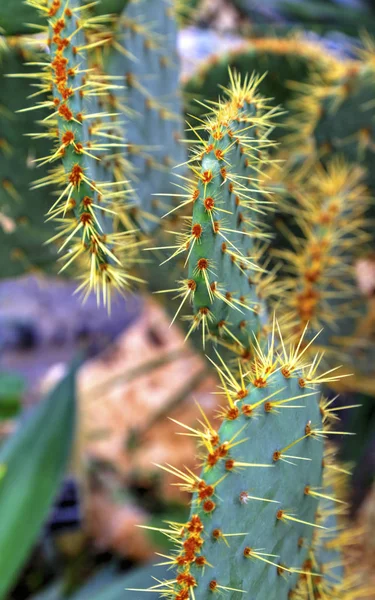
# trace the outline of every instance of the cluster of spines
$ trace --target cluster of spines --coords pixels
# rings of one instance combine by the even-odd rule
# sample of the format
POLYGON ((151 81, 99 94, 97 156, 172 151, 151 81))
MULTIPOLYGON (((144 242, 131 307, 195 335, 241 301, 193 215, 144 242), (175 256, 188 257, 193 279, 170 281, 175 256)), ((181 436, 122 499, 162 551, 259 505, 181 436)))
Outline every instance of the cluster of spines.
POLYGON ((120 148, 125 144, 107 129, 116 130, 116 122, 108 123, 108 118, 116 116, 103 112, 95 112, 100 97, 111 88, 112 82, 103 82, 92 76, 88 66, 87 51, 104 43, 106 39, 92 42, 86 33, 94 29, 97 19, 103 22, 103 17, 87 17, 84 12, 90 7, 81 5, 75 0, 30 0, 30 4, 41 11, 48 19, 48 43, 50 50, 50 59, 35 76, 41 79, 38 94, 49 94, 51 98, 31 108, 50 108, 53 112, 43 120, 49 129, 45 135, 54 139, 56 146, 50 156, 38 159, 39 163, 51 163, 61 161, 62 165, 52 170, 49 176, 35 182, 35 187, 54 185, 58 190, 58 197, 49 212, 48 218, 58 222, 59 232, 51 241, 59 240, 63 241, 60 250, 66 250, 63 269, 76 262, 82 271, 82 282, 78 289, 86 293, 95 292, 98 299, 110 306, 112 288, 122 291, 136 278, 128 272, 134 258, 137 242, 133 236, 133 231, 116 230, 117 213, 116 204, 124 204, 129 191, 128 181, 115 181, 113 174, 108 172, 105 181, 98 181, 95 174, 100 158, 104 151, 111 152, 114 146, 120 148))
POLYGON ((267 150, 273 143, 268 139, 272 118, 277 110, 268 110, 267 101, 260 97, 256 91, 261 79, 253 76, 241 82, 241 77, 230 73, 231 85, 225 91, 224 99, 207 108, 212 112, 193 129, 198 141, 191 151, 191 157, 188 162, 194 179, 184 186, 180 209, 192 204, 192 216, 184 218, 187 230, 175 232, 177 243, 170 258, 185 256, 185 265, 188 269, 188 277, 180 282, 180 287, 173 289, 182 300, 177 312, 181 310, 185 302, 190 300, 193 306, 193 316, 187 317, 191 322, 188 334, 201 327, 204 345, 207 337, 231 347, 240 355, 247 356, 254 336, 259 334, 261 328, 258 316, 261 310, 257 289, 260 277, 264 270, 260 265, 261 245, 268 237, 259 215, 265 215, 270 205, 266 192, 259 184, 261 168, 268 162, 267 150))
POLYGON ((298 224, 304 237, 299 238, 289 231, 289 241, 292 246, 291 250, 274 251, 276 255, 281 258, 288 276, 285 280, 284 305, 290 315, 290 320, 298 337, 308 324, 316 331, 323 328, 332 334, 337 330, 336 323, 342 318, 354 313, 355 300, 358 294, 354 276, 354 262, 358 244, 364 245, 368 239, 365 227, 367 222, 366 214, 369 204, 369 195, 363 182, 364 174, 358 165, 350 165, 339 156, 331 160, 325 169, 319 162, 312 169, 310 160, 300 168, 300 175, 295 175, 296 184, 291 193, 297 205, 291 203, 287 209, 298 215, 298 224))
MULTIPOLYGON (((190 518, 186 523, 167 522, 159 531, 177 546, 172 555, 160 555, 164 560, 160 564, 176 568, 176 577, 167 581, 159 581, 147 591, 159 592, 164 597, 173 600, 192 600, 209 597, 212 592, 252 593, 251 583, 243 582, 240 589, 220 580, 220 566, 214 563, 211 544, 216 544, 236 561, 235 569, 239 568, 239 560, 251 560, 262 564, 266 571, 274 569, 278 577, 294 576, 299 579, 297 586, 289 588, 289 597, 295 599, 305 598, 309 600, 337 598, 336 591, 358 590, 356 583, 344 578, 342 582, 335 572, 342 563, 340 548, 340 532, 336 525, 333 529, 327 519, 333 517, 339 519, 345 512, 346 504, 335 491, 342 486, 342 480, 349 472, 335 462, 335 450, 326 446, 324 457, 317 458, 322 450, 315 450, 314 460, 321 461, 323 479, 319 485, 311 486, 307 469, 303 496, 315 499, 318 509, 311 523, 301 518, 290 508, 282 506, 269 490, 271 497, 259 497, 256 478, 244 478, 243 473, 276 467, 278 463, 301 469, 312 460, 295 450, 306 440, 319 445, 336 430, 331 426, 339 421, 331 402, 322 396, 318 410, 320 418, 315 421, 307 420, 302 432, 293 432, 296 437, 284 448, 274 449, 269 456, 264 448, 264 463, 251 462, 251 455, 246 455, 246 461, 235 458, 242 444, 247 443, 247 423, 258 421, 261 436, 261 420, 271 414, 280 419, 284 409, 298 410, 304 407, 298 405, 308 388, 312 403, 316 403, 319 383, 330 380, 330 376, 317 376, 315 370, 316 361, 304 368, 305 350, 301 339, 299 344, 287 350, 283 342, 278 353, 271 343, 265 355, 260 348, 248 371, 237 380, 223 363, 217 367, 222 386, 221 391, 229 404, 219 412, 221 427, 217 431, 200 407, 200 426, 196 429, 177 422, 190 435, 195 436, 199 443, 199 461, 203 469, 199 476, 189 469, 182 470, 169 465, 160 467, 176 477, 182 490, 193 495, 190 518), (249 545, 249 535, 255 535, 256 524, 252 523, 252 531, 228 530, 229 516, 236 506, 245 508, 251 503, 271 505, 276 522, 288 524, 291 528, 304 527, 313 531, 312 537, 298 537, 300 563, 295 566, 287 565, 274 550, 275 542, 270 539, 264 541, 260 548, 249 545), (297 377, 301 394, 282 400, 276 399, 281 389, 276 389, 272 378, 279 371, 285 380, 297 377), (326 547, 337 551, 333 564, 322 564, 322 550, 326 547), (215 516, 218 506, 226 502, 228 517, 227 523, 218 522, 215 516), (250 403, 254 389, 263 389, 262 398, 256 405, 250 403), (245 488, 239 492, 233 478, 240 479, 245 488), (247 480, 251 481, 251 488, 244 485, 247 480), (235 428, 236 420, 241 421, 241 426, 235 428), (203 577, 207 571, 213 576, 203 577), (260 371, 263 377, 255 377, 260 371)), ((252 444, 262 443, 252 435, 252 444)), ((362 596, 343 595, 342 598, 354 598, 362 596)), ((243 515, 242 526, 247 521, 243 515)))

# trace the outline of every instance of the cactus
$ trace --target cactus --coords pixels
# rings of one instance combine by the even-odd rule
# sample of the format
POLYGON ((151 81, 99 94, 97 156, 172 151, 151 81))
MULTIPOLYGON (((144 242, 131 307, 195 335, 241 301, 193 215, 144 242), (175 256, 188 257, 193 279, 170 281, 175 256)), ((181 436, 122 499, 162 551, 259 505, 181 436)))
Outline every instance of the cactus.
POLYGON ((114 90, 114 94, 120 96, 119 103, 126 107, 128 115, 125 126, 125 131, 128 147, 128 156, 134 170, 136 194, 138 201, 132 212, 135 219, 141 228, 146 231, 153 231, 159 224, 160 217, 167 212, 168 198, 176 191, 172 183, 168 185, 170 168, 175 164, 184 162, 184 147, 179 141, 182 136, 181 102, 178 82, 179 78, 176 43, 177 27, 176 23, 177 9, 176 4, 170 0, 130 0, 121 17, 113 34, 111 50, 104 56, 105 72, 121 78, 126 85, 126 92, 114 90), (163 193, 163 198, 156 196, 163 193))
MULTIPOLYGON (((161 563, 175 568, 175 577, 152 586, 147 590, 175 600, 206 600, 213 593, 224 593, 233 600, 243 597, 296 598, 342 598, 361 597, 366 591, 346 577, 341 552, 345 542, 339 531, 345 501, 341 496, 342 477, 348 472, 336 464, 333 448, 324 447, 323 439, 332 434, 345 434, 333 428, 336 417, 331 401, 321 396, 320 386, 338 379, 334 369, 322 375, 317 374, 322 356, 306 361, 311 342, 305 343, 302 337, 288 348, 274 322, 270 335, 252 343, 253 358, 246 357, 246 375, 240 366, 237 376, 219 354, 216 366, 226 404, 219 411, 221 426, 217 431, 203 412, 198 430, 179 424, 199 440, 199 461, 202 467, 201 476, 168 465, 162 468, 177 477, 182 489, 193 494, 189 521, 171 524, 160 531, 176 544, 176 550, 161 563)), ((220 158, 224 152, 226 178, 237 183, 236 143, 247 150, 260 138, 252 137, 254 122, 266 126, 269 115, 262 117, 262 100, 256 93, 257 79, 241 84, 241 78, 233 74, 225 97, 216 104, 200 129, 201 145, 193 149, 191 163, 196 178, 182 205, 192 204, 192 226, 174 253, 187 252, 189 278, 185 283, 184 302, 190 295, 195 310, 209 306, 209 311, 216 318, 216 281, 229 281, 223 256, 216 249, 218 228, 205 205, 207 197, 215 200, 208 208, 216 207, 216 177, 222 176, 220 158), (207 263, 205 274, 196 266, 203 258, 207 263), (215 280, 209 270, 215 266, 215 280), (199 231, 198 240, 193 237, 194 231, 199 231)), ((354 170, 345 181, 345 198, 362 190, 357 174, 354 170)), ((219 207, 229 215, 237 209, 230 196, 222 194, 219 207)), ((216 339, 211 318, 202 323, 212 338, 216 339)), ((259 325, 256 319, 249 325, 255 337, 259 334, 259 325)), ((256 226, 248 231, 250 238, 259 231, 256 226)), ((245 244, 240 247, 246 257, 250 247, 245 244)), ((353 211, 360 222, 362 213, 353 211)), ((259 203, 263 190, 257 190, 259 203)))
POLYGON ((361 295, 355 282, 354 269, 355 256, 359 241, 364 246, 368 240, 368 235, 365 230, 367 223, 366 213, 370 203, 368 192, 363 184, 364 172, 358 165, 351 166, 339 157, 334 157, 327 165, 326 169, 319 163, 312 169, 309 162, 301 167, 302 175, 295 174, 295 178, 298 182, 291 192, 296 199, 296 204, 290 204, 289 212, 298 214, 298 221, 304 237, 291 237, 292 249, 274 252, 285 264, 284 271, 289 275, 284 279, 285 287, 283 310, 288 311, 299 337, 309 323, 312 331, 324 330, 319 337, 319 344, 329 347, 335 342, 344 346, 348 344, 347 338, 355 334, 358 313, 365 311, 365 302, 361 295))
POLYGON ((271 343, 266 354, 259 354, 250 367, 248 380, 236 381, 227 369, 219 367, 227 404, 220 412, 222 424, 217 432, 203 415, 204 430, 195 430, 202 447, 200 457, 204 469, 199 477, 164 467, 180 478, 182 488, 193 493, 192 505, 189 523, 173 524, 167 534, 177 542, 177 556, 170 556, 170 564, 177 565, 177 577, 165 586, 165 592, 174 588, 173 598, 208 598, 210 591, 227 591, 231 598, 239 598, 245 593, 277 599, 284 598, 297 582, 299 574, 304 572, 303 566, 312 539, 322 474, 323 444, 321 437, 323 432, 318 400, 319 394, 319 381, 301 368, 303 360, 297 348, 293 348, 278 360, 274 358, 274 349, 271 343), (292 474, 291 485, 286 484, 292 474), (306 388, 301 381, 306 377, 306 388))
POLYGON ((180 287, 174 290, 182 301, 177 311, 177 315, 188 298, 193 304, 193 314, 190 318, 191 323, 188 335, 196 329, 201 328, 204 347, 206 336, 231 348, 246 358, 256 337, 260 334, 263 309, 258 295, 259 277, 262 269, 258 262, 261 251, 260 243, 268 236, 263 230, 260 216, 267 210, 266 193, 262 195, 258 183, 260 170, 267 159, 267 150, 272 144, 268 138, 275 109, 267 110, 264 101, 256 92, 260 78, 246 79, 243 88, 239 76, 231 75, 231 87, 226 92, 226 97, 219 105, 218 110, 197 129, 198 142, 192 151, 189 163, 194 177, 186 188, 181 206, 194 205, 188 232, 177 231, 177 245, 172 257, 186 252, 187 278, 180 282, 180 287))
MULTIPOLYGON (((39 236, 40 212, 49 211, 46 230, 57 221, 59 230, 48 249, 59 243, 64 269, 76 267, 84 295, 92 291, 109 306, 112 287, 124 289, 139 276, 132 271, 140 259, 138 248, 151 232, 155 238, 169 236, 168 248, 152 248, 156 253, 170 251, 163 271, 169 280, 172 262, 179 281, 168 288, 178 299, 176 314, 188 323, 188 336, 200 330, 204 349, 215 364, 226 404, 218 410, 221 426, 216 430, 203 412, 198 429, 182 426, 189 436, 198 437, 201 475, 164 466, 179 479, 182 489, 193 494, 190 517, 186 523, 172 523, 161 532, 176 543, 176 550, 165 562, 176 570, 173 579, 157 583, 151 590, 173 600, 206 600, 215 592, 234 600, 244 597, 277 600, 360 598, 364 591, 346 576, 341 550, 349 536, 342 536, 344 499, 340 491, 346 468, 339 466, 324 439, 341 434, 331 400, 322 397, 322 386, 339 380, 335 368, 319 375, 322 354, 312 355, 315 332, 323 322, 331 339, 331 316, 324 303, 333 293, 346 317, 351 317, 337 292, 351 284, 354 247, 365 240, 363 229, 368 201, 358 168, 339 161, 317 169, 306 182, 294 168, 283 173, 288 191, 297 198, 299 223, 305 239, 305 249, 296 237, 294 252, 284 251, 281 256, 294 268, 293 277, 279 283, 273 271, 267 272, 270 259, 268 218, 274 207, 265 172, 280 167, 271 138, 274 117, 282 114, 257 92, 264 78, 228 73, 220 64, 214 78, 230 78, 221 100, 208 99, 209 115, 189 128, 197 140, 185 164, 192 170, 189 177, 179 172, 175 187, 165 182, 172 158, 183 168, 178 80, 174 55, 176 39, 175 11, 179 3, 162 0, 131 0, 115 20, 76 0, 29 0, 28 5, 39 9, 48 28, 48 52, 42 51, 42 71, 35 76, 41 101, 19 113, 19 120, 37 107, 47 131, 28 138, 28 143, 56 144, 36 157, 43 170, 33 189, 37 203, 47 203, 46 186, 51 184, 57 197, 35 214, 35 231, 39 236), (283 292, 286 304, 276 303, 278 318, 294 326, 284 339, 268 301, 283 292), (316 243, 326 250, 320 264, 308 264, 316 243), (301 301, 318 288, 320 296, 314 306, 301 307, 301 301), (163 213, 168 213, 169 223, 162 234, 159 226, 163 213), (332 282, 332 269, 346 280, 332 282), (312 321, 313 335, 306 333, 308 321, 312 321), (216 350, 225 347, 222 357, 216 350)), ((319 120, 328 116, 319 112, 321 98, 344 77, 369 80, 370 69, 324 57, 316 47, 294 39, 285 42, 262 40, 234 55, 242 70, 263 55, 279 78, 281 94, 288 94, 284 78, 304 79, 311 66, 325 84, 316 90, 303 123, 311 139, 319 120), (289 75, 289 55, 296 53, 296 75, 289 75)), ((368 131, 360 133, 369 149, 368 131)), ((307 150, 300 142, 297 155, 307 150)), ((2 207, 16 208, 2 199, 2 207)), ((284 201, 275 207, 285 209, 284 201)))
MULTIPOLYGON (((289 125, 295 131, 285 138, 285 142, 305 156, 320 158, 325 168, 329 165, 330 156, 340 155, 347 164, 359 164, 364 173, 363 182, 367 187, 370 196, 374 195, 375 185, 372 166, 373 148, 373 104, 372 100, 374 76, 373 64, 374 48, 373 42, 369 38, 365 38, 365 49, 360 52, 361 61, 344 69, 340 76, 335 75, 329 83, 323 83, 318 79, 313 78, 309 84, 302 86, 300 96, 290 104, 291 114, 289 125)), ((358 374, 358 384, 364 374, 372 370, 372 344, 368 331, 364 331, 364 325, 368 318, 365 298, 360 296, 354 285, 351 294, 346 281, 346 298, 339 299, 333 289, 327 291, 334 303, 338 302, 343 317, 340 321, 340 327, 331 330, 325 321, 325 340, 344 350, 348 361, 358 374), (365 361, 363 351, 364 347, 367 357, 365 361)), ((351 228, 352 252, 348 247, 345 254, 337 259, 344 265, 351 264, 347 273, 354 282, 354 264, 356 258, 370 250, 373 237, 371 225, 374 215, 374 203, 367 201, 364 206, 360 200, 358 207, 360 212, 352 223, 339 223, 351 228), (359 215, 362 221, 362 226, 357 219, 359 215), (367 207, 366 215, 362 210, 367 207)), ((342 243, 350 246, 350 241, 346 235, 342 243)), ((348 207, 353 206, 356 212, 354 197, 353 202, 348 202, 348 207)), ((337 319, 339 311, 333 310, 337 319)))
MULTIPOLYGON (((93 7, 81 7, 79 2, 70 4, 67 10, 73 17, 62 15, 63 4, 31 1, 27 3, 44 15, 46 7, 50 11, 49 32, 51 51, 49 67, 44 54, 45 68, 39 75, 44 90, 53 90, 52 98, 37 104, 35 108, 51 107, 54 113, 43 121, 50 126, 46 136, 54 141, 58 130, 58 144, 51 154, 45 153, 37 161, 44 167, 60 159, 64 166, 42 176, 34 187, 36 195, 49 183, 60 189, 60 199, 49 211, 48 220, 55 218, 59 225, 59 233, 50 239, 66 251, 66 262, 61 271, 75 266, 82 281, 81 288, 86 294, 93 290, 108 305, 111 288, 123 289, 140 278, 131 273, 133 264, 140 261, 136 251, 138 243, 132 234, 136 226, 147 232, 155 229, 169 202, 150 194, 169 190, 164 184, 172 159, 184 160, 183 147, 179 141, 182 134, 176 53, 176 19, 178 6, 166 0, 151 3, 146 0, 130 2, 119 19, 90 16, 93 7), (65 59, 68 79, 60 88, 52 81, 65 59), (77 172, 75 187, 70 186, 74 168, 77 172), (160 143, 161 138, 170 145, 168 152, 160 143), (84 199, 90 199, 90 209, 84 206, 84 199), (73 90, 72 95, 64 99, 60 92, 66 94, 73 90), (80 22, 84 22, 83 30, 76 29, 80 22), (67 144, 67 135, 73 135, 72 141, 67 144), (74 47, 68 41, 74 35, 74 47), (72 127, 67 134, 67 122, 72 127), (119 265, 128 272, 120 272, 119 265), (60 21, 64 26, 58 30, 60 21), (66 114, 60 112, 67 107, 66 114)), ((38 131, 37 138, 43 138, 38 131)), ((171 194, 176 187, 170 187, 171 194)))
POLYGON ((308 153, 315 151, 324 161, 333 153, 341 153, 349 163, 359 162, 366 171, 366 183, 373 194, 375 189, 375 177, 372 166, 374 147, 373 141, 374 133, 374 108, 373 104, 374 76, 373 58, 375 54, 375 45, 370 38, 364 38, 365 48, 360 54, 361 60, 345 67, 341 73, 337 72, 328 83, 313 77, 310 83, 300 87, 300 95, 291 104, 290 127, 296 132, 289 138, 293 145, 298 144, 300 148, 308 153))
MULTIPOLYGON (((90 29, 95 27, 96 19, 86 16, 86 8, 72 0, 67 7, 58 0, 51 4, 45 0, 30 0, 30 4, 43 12, 48 11, 48 30, 50 50, 49 60, 36 76, 41 80, 41 91, 53 92, 51 98, 24 110, 49 108, 52 112, 44 120, 48 127, 46 136, 55 142, 55 147, 49 155, 38 159, 43 165, 61 160, 61 166, 50 171, 49 175, 34 182, 34 190, 53 185, 58 196, 49 211, 49 218, 59 223, 59 233, 49 241, 60 241, 60 251, 65 250, 63 270, 73 263, 80 265, 82 270, 80 290, 86 295, 92 291, 96 292, 97 298, 110 306, 112 288, 123 290, 134 280, 138 279, 129 272, 137 242, 133 239, 131 231, 116 231, 116 204, 120 196, 121 207, 128 192, 125 181, 116 182, 110 172, 102 182, 96 180, 98 154, 104 150, 111 151, 113 146, 122 147, 121 142, 96 141, 105 137, 108 129, 107 118, 112 116, 104 111, 97 112, 98 101, 104 86, 111 91, 111 82, 104 84, 93 76, 88 68, 87 50, 101 42, 91 42, 89 38, 90 29)), ((116 130, 117 122, 111 122, 111 129, 116 130)))
MULTIPOLYGON (((228 68, 234 69, 243 75, 254 72, 268 72, 262 87, 263 95, 273 99, 274 103, 286 107, 295 95, 295 91, 290 83, 297 81, 301 84, 308 81, 312 73, 320 75, 323 80, 333 77, 335 73, 340 73, 351 60, 341 61, 335 55, 324 50, 321 45, 305 38, 300 34, 294 34, 286 38, 280 38, 274 37, 254 39, 244 42, 241 46, 222 55, 214 55, 201 64, 196 72, 184 81, 184 90, 187 112, 200 116, 204 113, 204 106, 190 100, 198 99, 215 100, 219 86, 226 86, 229 80, 228 75, 228 68)), ((277 127, 273 133, 273 138, 277 140, 283 133, 282 120, 278 119, 277 127)))
MULTIPOLYGON (((272 99, 272 104, 279 104, 284 108, 289 106, 297 96, 297 90, 314 76, 327 83, 355 65, 356 61, 343 60, 324 50, 321 45, 308 39, 300 34, 294 34, 286 38, 271 37, 248 40, 240 47, 223 55, 213 56, 201 64, 195 74, 184 81, 184 90, 186 111, 201 119, 205 109, 204 104, 193 99, 214 101, 218 86, 225 86, 228 81, 228 67, 233 68, 243 75, 254 71, 267 72, 267 76, 262 83, 262 94, 272 99)), ((293 223, 294 216, 292 212, 286 212, 282 196, 288 195, 288 188, 292 185, 303 156, 295 148, 295 141, 287 153, 284 141, 287 132, 292 142, 293 133, 289 131, 289 113, 287 109, 278 118, 272 133, 273 140, 281 141, 281 149, 271 148, 273 161, 262 169, 263 184, 272 192, 273 210, 268 213, 266 220, 272 235, 270 250, 290 247, 288 236, 283 236, 281 228, 286 226, 294 233, 299 233, 298 225, 293 223)), ((277 263, 271 258, 270 266, 277 268, 277 263)))

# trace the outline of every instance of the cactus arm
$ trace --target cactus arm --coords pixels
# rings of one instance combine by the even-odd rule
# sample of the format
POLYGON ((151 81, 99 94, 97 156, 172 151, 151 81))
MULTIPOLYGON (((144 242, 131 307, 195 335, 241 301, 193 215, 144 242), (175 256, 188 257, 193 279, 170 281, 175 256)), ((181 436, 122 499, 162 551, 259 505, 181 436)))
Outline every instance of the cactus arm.
POLYGON ((144 231, 149 232, 159 226, 161 216, 167 212, 171 196, 175 189, 169 182, 169 173, 172 165, 182 163, 185 159, 184 149, 180 141, 182 133, 181 101, 179 87, 179 68, 177 52, 177 33, 176 10, 174 3, 169 0, 130 0, 128 5, 122 13, 119 25, 115 31, 111 50, 105 62, 105 69, 110 74, 123 77, 126 89, 119 101, 126 105, 127 115, 125 127, 128 144, 128 158, 134 169, 134 186, 138 201, 132 212, 135 220, 144 231))
MULTIPOLYGON (((41 76, 43 87, 51 92, 51 99, 41 104, 52 111, 47 123, 52 125, 51 134, 56 140, 55 149, 41 163, 61 162, 61 166, 53 170, 48 177, 35 183, 35 188, 53 185, 57 190, 58 198, 49 211, 49 217, 59 223, 59 232, 51 241, 60 240, 60 250, 65 250, 63 270, 73 263, 82 263, 82 282, 78 289, 87 294, 94 290, 99 301, 110 306, 112 289, 124 291, 135 278, 127 270, 127 261, 131 262, 132 251, 136 245, 129 232, 116 232, 114 225, 116 215, 111 200, 114 194, 112 188, 113 180, 99 181, 95 180, 96 146, 91 141, 93 119, 105 120, 109 115, 104 112, 96 113, 97 103, 95 99, 101 95, 101 85, 94 79, 90 79, 90 73, 87 69, 87 50, 91 45, 84 33, 96 22, 85 15, 85 9, 75 0, 71 0, 67 6, 58 0, 52 2, 31 0, 32 5, 48 13, 48 22, 50 53, 50 61, 43 70, 41 76)), ((125 186, 116 192, 127 196, 125 186)), ((101 153, 105 147, 105 142, 98 146, 101 153)))
POLYGON ((267 238, 267 233, 263 230, 260 216, 267 211, 269 203, 258 184, 260 171, 267 158, 267 150, 272 144, 268 138, 273 112, 265 110, 263 101, 255 92, 260 81, 255 78, 248 79, 242 88, 240 78, 233 74, 231 88, 227 91, 227 96, 197 130, 198 143, 192 150, 189 164, 193 173, 193 182, 186 188, 181 207, 193 206, 191 220, 187 221, 189 231, 177 231, 177 244, 172 255, 185 257, 186 279, 182 281, 178 296, 184 300, 191 299, 193 310, 189 333, 201 328, 204 345, 207 335, 216 341, 229 346, 242 356, 247 356, 256 336, 260 333, 262 308, 260 299, 257 294, 257 283, 262 270, 257 263, 260 253, 260 243, 267 238))

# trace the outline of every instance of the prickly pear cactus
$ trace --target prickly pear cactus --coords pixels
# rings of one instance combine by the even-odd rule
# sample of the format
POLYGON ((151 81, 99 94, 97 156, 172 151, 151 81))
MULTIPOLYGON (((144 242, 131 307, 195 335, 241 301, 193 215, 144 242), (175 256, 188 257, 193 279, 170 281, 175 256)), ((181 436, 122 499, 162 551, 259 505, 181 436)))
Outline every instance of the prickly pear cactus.
POLYGON ((124 108, 128 158, 134 168, 134 179, 133 186, 135 190, 136 204, 132 211, 134 217, 143 231, 152 231, 159 225, 160 219, 167 211, 176 188, 171 181, 170 171, 173 165, 184 162, 185 155, 183 145, 180 140, 183 136, 183 129, 179 80, 179 63, 177 53, 177 3, 173 0, 129 0, 113 33, 112 43, 109 52, 104 52, 104 64, 106 72, 121 80, 127 89, 113 92, 124 108))
POLYGON ((317 565, 309 568, 308 559, 315 531, 326 531, 326 524, 317 521, 318 504, 322 499, 335 502, 335 497, 322 489, 322 474, 326 466, 323 461, 323 439, 330 430, 323 427, 322 415, 331 413, 329 407, 319 406, 319 383, 325 378, 316 376, 315 367, 305 369, 302 345, 282 349, 277 359, 272 341, 264 354, 261 350, 250 365, 248 375, 236 381, 227 366, 219 365, 218 370, 226 403, 220 410, 221 426, 217 432, 202 411, 201 429, 187 428, 189 435, 193 434, 199 439, 199 458, 203 468, 200 476, 168 466, 163 468, 177 476, 182 488, 193 494, 189 520, 185 523, 174 523, 163 532, 176 542, 176 553, 169 557, 169 564, 176 566, 175 578, 150 589, 159 590, 175 600, 207 600, 212 592, 224 592, 233 600, 258 597, 279 600, 289 598, 300 577, 322 577, 317 565))
MULTIPOLYGON (((215 100, 218 92, 218 86, 227 86, 229 81, 228 69, 236 70, 244 76, 248 73, 257 72, 267 72, 267 76, 262 85, 262 92, 264 96, 273 100, 273 104, 286 106, 295 95, 293 82, 303 83, 308 81, 312 73, 320 75, 324 79, 333 77, 334 73, 339 73, 344 67, 344 63, 323 49, 321 45, 304 38, 301 34, 286 38, 268 37, 256 39, 244 43, 238 48, 224 54, 214 55, 199 65, 198 70, 184 81, 184 91, 186 107, 186 112, 199 116, 203 115, 206 109, 194 100, 215 100)), ((284 118, 280 117, 273 133, 273 140, 286 132, 280 126, 284 118)))
POLYGON ((300 96, 290 104, 291 114, 289 121, 290 127, 296 132, 290 138, 293 145, 297 144, 309 154, 314 152, 326 162, 333 153, 340 153, 350 163, 358 162, 366 171, 366 184, 373 193, 375 189, 375 178, 373 166, 375 125, 373 100, 375 85, 375 72, 374 67, 375 45, 367 39, 366 44, 368 49, 362 53, 361 60, 346 67, 343 72, 339 72, 327 83, 313 77, 309 85, 302 86, 300 96))
MULTIPOLYGON (((116 205, 120 196, 120 204, 129 192, 125 181, 116 182, 110 172, 103 182, 96 179, 98 154, 104 151, 113 152, 113 146, 122 147, 123 139, 112 144, 105 140, 108 130, 107 118, 111 116, 104 110, 97 112, 98 100, 103 92, 103 83, 94 77, 88 67, 87 50, 101 42, 90 42, 89 31, 96 25, 96 18, 87 16, 85 7, 77 0, 70 0, 67 4, 57 0, 30 0, 31 4, 48 14, 48 41, 50 48, 49 60, 38 76, 42 83, 42 89, 53 92, 50 100, 37 104, 35 108, 49 108, 51 112, 47 119, 48 135, 56 144, 50 155, 38 160, 45 164, 57 162, 60 166, 53 169, 47 177, 41 179, 34 184, 35 190, 52 184, 58 197, 48 212, 49 218, 58 223, 59 232, 50 241, 59 240, 64 269, 73 263, 78 265, 82 282, 79 288, 86 295, 93 290, 99 300, 110 306, 112 289, 123 291, 137 278, 130 274, 133 251, 137 244, 130 232, 116 230, 117 215, 116 205)), ((106 91, 111 90, 111 80, 105 84, 106 91)), ((110 127, 116 130, 116 121, 110 127)))
POLYGON ((255 337, 259 335, 261 329, 264 307, 260 300, 260 286, 259 281, 262 270, 260 266, 261 244, 268 237, 262 226, 262 216, 267 210, 269 201, 259 186, 259 173, 267 159, 267 150, 272 144, 268 138, 273 112, 265 109, 263 100, 256 92, 260 79, 251 76, 242 86, 240 76, 232 75, 231 87, 226 91, 226 96, 197 130, 198 143, 192 150, 189 164, 193 173, 193 179, 185 189, 180 207, 192 206, 192 218, 183 219, 189 227, 176 232, 177 244, 171 256, 185 256, 186 279, 180 281, 180 287, 173 290, 182 301, 177 310, 177 315, 186 301, 191 301, 193 310, 188 334, 197 329, 201 329, 204 346, 207 337, 228 346, 244 357, 248 356, 255 337))

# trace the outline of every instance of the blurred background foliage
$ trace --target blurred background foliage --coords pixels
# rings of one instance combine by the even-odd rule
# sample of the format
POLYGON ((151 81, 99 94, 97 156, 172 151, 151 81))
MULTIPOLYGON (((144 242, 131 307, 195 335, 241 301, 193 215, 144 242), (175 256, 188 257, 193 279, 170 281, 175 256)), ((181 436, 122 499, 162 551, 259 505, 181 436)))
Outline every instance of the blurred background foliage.
MULTIPOLYGON (((195 467, 194 441, 174 435, 175 426, 166 416, 193 424, 198 414, 193 399, 198 400, 208 414, 214 415, 216 404, 212 391, 216 380, 192 346, 183 343, 183 336, 177 328, 169 328, 169 316, 151 297, 132 297, 114 304, 111 319, 90 300, 84 307, 73 295, 71 282, 33 276, 21 279, 6 279, 0 283, 0 599, 71 600, 134 600, 134 592, 125 592, 126 587, 145 587, 155 552, 167 553, 166 539, 136 525, 158 526, 165 519, 183 522, 187 513, 186 498, 154 464, 168 462, 195 467)), ((375 4, 370 0, 186 0, 179 41, 185 113, 200 117, 204 108, 191 99, 215 99, 218 85, 226 85, 228 64, 243 71, 269 72, 261 92, 286 107, 294 96, 293 86, 284 85, 286 80, 306 82, 312 64, 323 80, 330 68, 329 55, 352 60, 363 46, 364 32, 375 35, 375 4), (279 54, 263 40, 276 35, 280 43, 285 39, 287 51, 279 54), (307 36, 306 52, 295 53, 294 34, 307 36)), ((338 441, 343 459, 353 464, 351 511, 353 520, 365 525, 362 547, 353 549, 353 560, 374 566, 375 508, 375 430, 374 377, 360 378, 360 385, 330 391, 333 397, 339 391, 342 405, 362 404, 345 425, 358 436, 338 441)), ((31 261, 34 272, 52 265, 49 255, 38 252, 40 232, 22 239, 23 260, 31 261)), ((21 32, 12 30, 11 2, 1 2, 0 26, 11 34, 21 32)), ((372 254, 366 266, 366 293, 373 306, 375 282, 372 254)), ((24 56, 17 52, 6 56, 0 67, 5 72, 10 72, 6 60, 16 63, 10 70, 20 72, 24 56)), ((3 180, 20 169, 20 164, 36 149, 24 146, 25 155, 14 155, 10 173, 2 173, 3 180)), ((276 138, 284 133, 288 118, 286 113, 274 133, 276 138)), ((45 196, 35 196, 41 212, 45 212, 45 196)), ((23 24, 31 20, 29 8, 19 16, 23 24)), ((16 89, 13 97, 18 109, 24 101, 16 89)), ((166 572, 162 566, 152 574, 161 580, 166 572)), ((35 208, 26 215, 20 212, 14 218, 33 218, 35 208)), ((2 277, 8 276, 8 262, 4 261, 2 277)), ((33 179, 32 173, 21 185, 28 186, 33 179)), ((9 237, 0 234, 1 244, 6 244, 9 237)), ((276 213, 275 224, 284 218, 276 213)), ((18 134, 10 123, 11 135, 18 134)))

